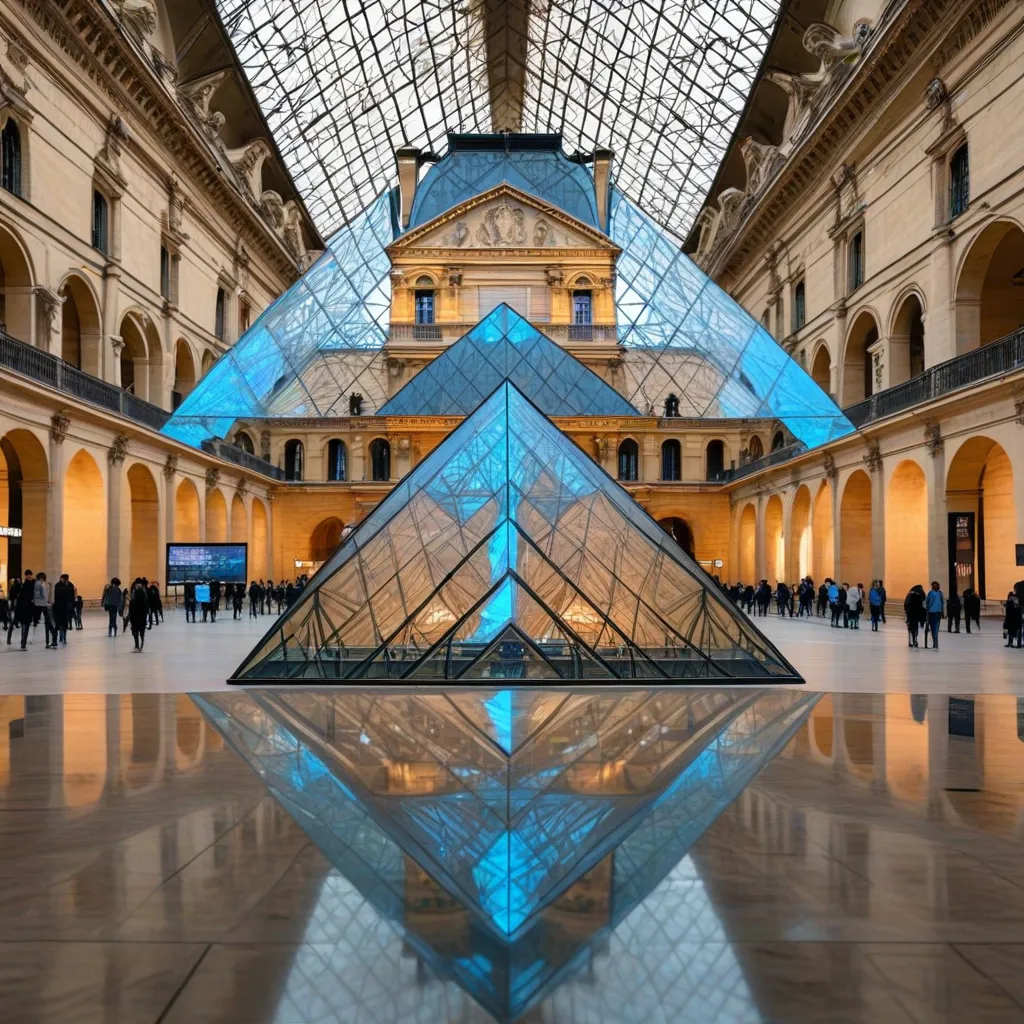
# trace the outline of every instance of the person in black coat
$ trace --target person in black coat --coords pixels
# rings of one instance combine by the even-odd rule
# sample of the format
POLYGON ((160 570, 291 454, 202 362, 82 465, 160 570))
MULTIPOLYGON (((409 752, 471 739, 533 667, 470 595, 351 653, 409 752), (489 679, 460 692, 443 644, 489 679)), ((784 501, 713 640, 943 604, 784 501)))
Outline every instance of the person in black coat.
POLYGON ((245 588, 244 583, 238 583, 233 585, 228 584, 233 614, 233 619, 240 619, 244 603, 245 588))
POLYGON ((962 608, 962 600, 954 590, 947 599, 947 633, 960 632, 960 624, 962 608))
POLYGON ((967 633, 970 634, 972 622, 975 623, 980 631, 980 622, 981 600, 976 591, 972 588, 968 588, 964 590, 963 599, 963 614, 967 633))
POLYGON ((79 631, 83 629, 82 617, 82 613, 84 605, 84 601, 81 594, 77 590, 73 583, 71 584, 74 590, 73 611, 74 630, 79 631))
POLYGON ((131 590, 128 605, 128 618, 135 646, 135 651, 141 653, 144 646, 144 636, 151 616, 149 595, 142 579, 136 579, 131 590))
POLYGON ((915 584, 908 593, 904 603, 905 618, 908 631, 908 647, 918 648, 918 635, 920 627, 927 622, 927 615, 925 601, 926 597, 923 587, 915 584))
POLYGON ((196 583, 190 581, 183 584, 183 596, 186 618, 186 622, 195 622, 197 605, 196 596, 196 583))
MULTIPOLYGON (((35 584, 34 575, 31 570, 25 570, 24 577, 20 584, 14 604, 14 614, 12 618, 12 627, 14 623, 21 626, 21 650, 27 650, 28 634, 34 619, 34 600, 35 584)), ((10 632, 7 639, 10 644, 10 632)))
POLYGON ((59 644, 67 644, 66 634, 72 623, 74 611, 75 589, 67 573, 61 575, 53 590, 53 615, 59 644))
POLYGON ((152 628, 163 620, 162 612, 162 602, 158 582, 154 581, 147 586, 148 628, 152 628))

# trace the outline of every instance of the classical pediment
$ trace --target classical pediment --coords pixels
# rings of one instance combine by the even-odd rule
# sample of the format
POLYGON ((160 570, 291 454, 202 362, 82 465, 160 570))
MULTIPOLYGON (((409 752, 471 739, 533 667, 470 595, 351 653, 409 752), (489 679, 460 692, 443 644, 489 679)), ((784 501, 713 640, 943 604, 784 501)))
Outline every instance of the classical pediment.
POLYGON ((555 208, 506 184, 489 190, 451 209, 444 214, 408 233, 387 248, 392 257, 410 251, 435 250, 548 251, 588 249, 618 252, 617 248, 606 236, 555 208))

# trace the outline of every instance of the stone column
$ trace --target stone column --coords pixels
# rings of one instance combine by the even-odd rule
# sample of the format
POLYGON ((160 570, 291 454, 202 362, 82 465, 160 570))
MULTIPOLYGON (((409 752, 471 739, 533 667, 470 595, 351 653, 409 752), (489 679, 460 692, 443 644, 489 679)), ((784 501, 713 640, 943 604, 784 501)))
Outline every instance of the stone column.
POLYGON ((269 578, 278 579, 274 558, 273 529, 273 508, 274 500, 272 492, 268 492, 265 500, 267 528, 266 533, 266 559, 267 573, 269 578))
POLYGON ((877 444, 869 448, 869 454, 865 458, 871 479, 871 525, 872 547, 872 578, 884 580, 886 559, 885 514, 885 469, 882 457, 877 444))
POLYGON ((924 460, 924 465, 927 487, 928 516, 927 531, 929 578, 925 583, 926 591, 931 580, 938 580, 945 591, 948 587, 949 566, 948 561, 948 530, 944 443, 941 437, 941 427, 937 424, 928 424, 925 428, 925 443, 930 457, 924 460))
POLYGON ((120 354, 124 344, 120 335, 117 317, 120 301, 120 286, 122 271, 119 262, 108 262, 104 269, 103 292, 102 331, 109 344, 101 345, 101 363, 100 372, 104 380, 120 386, 120 354))
MULTIPOLYGON (((49 484, 47 500, 47 547, 46 570, 49 581, 56 583, 63 568, 63 548, 66 464, 64 443, 71 421, 58 413, 52 416, 49 437, 49 484)), ((23 522, 28 519, 23 508, 23 522)))
POLYGON ((830 494, 833 531, 833 578, 839 583, 844 582, 840 579, 841 569, 841 503, 838 482, 838 473, 833 462, 825 469, 830 485, 830 494))
POLYGON ((107 578, 117 576, 125 581, 121 574, 122 568, 127 574, 127 567, 120 565, 124 534, 122 516, 122 498, 124 479, 124 464, 128 451, 130 440, 125 434, 117 434, 108 452, 107 566, 107 578))
POLYGON ((765 497, 763 493, 758 493, 756 504, 755 537, 755 569, 756 583, 765 578, 767 574, 766 530, 765 515, 765 497))
MULTIPOLYGON (((174 543, 176 527, 176 492, 178 481, 177 469, 178 465, 178 455, 168 453, 163 470, 164 515, 161 519, 161 535, 159 541, 159 554, 162 572, 166 574, 166 543, 174 543)), ((168 581, 163 578, 163 590, 164 594, 169 594, 168 581)))
MULTIPOLYGON (((1014 502, 1016 513, 1016 526, 1015 545, 1024 545, 1024 458, 1022 454, 1024 450, 1024 396, 1015 401, 1016 423, 1018 427, 1016 433, 1017 442, 1006 449, 1011 462, 1013 474, 1013 484, 1014 502)), ((1018 574, 1024 579, 1024 566, 1018 574)))
POLYGON ((929 367, 967 350, 978 341, 980 320, 980 300, 969 310, 964 308, 962 316, 958 317, 953 274, 951 243, 948 228, 942 227, 936 230, 933 247, 930 255, 931 287, 928 294, 930 298, 925 335, 925 366, 929 367))

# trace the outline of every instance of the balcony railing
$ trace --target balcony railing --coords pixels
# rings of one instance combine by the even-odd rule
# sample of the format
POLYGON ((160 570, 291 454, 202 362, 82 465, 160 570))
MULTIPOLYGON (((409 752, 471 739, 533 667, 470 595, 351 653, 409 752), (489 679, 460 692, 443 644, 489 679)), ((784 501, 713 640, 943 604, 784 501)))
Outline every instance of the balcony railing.
POLYGON ((0 331, 0 365, 45 384, 87 403, 118 414, 156 430, 160 430, 170 417, 169 412, 114 385, 101 380, 75 367, 51 353, 44 352, 0 331))
MULTIPOLYGON (((454 342, 470 331, 476 323, 465 323, 421 324, 391 324, 389 330, 389 342, 422 341, 426 342, 435 341, 454 342)), ((560 343, 592 342, 616 344, 618 340, 616 325, 577 325, 534 322, 535 327, 554 341, 560 343)))
POLYGON ((734 480, 787 461, 806 451, 807 447, 803 442, 795 441, 787 445, 757 459, 732 469, 726 470, 719 479, 726 481, 734 480))
POLYGON ((207 439, 202 442, 202 447, 204 451, 223 460, 228 461, 248 470, 279 480, 286 480, 284 471, 262 458, 250 453, 238 446, 229 442, 217 439, 207 439))
POLYGON ((1005 373, 1024 367, 1024 327, 1006 337, 934 366, 906 382, 887 389, 861 402, 844 409, 844 413, 854 426, 859 428, 867 424, 1005 373))

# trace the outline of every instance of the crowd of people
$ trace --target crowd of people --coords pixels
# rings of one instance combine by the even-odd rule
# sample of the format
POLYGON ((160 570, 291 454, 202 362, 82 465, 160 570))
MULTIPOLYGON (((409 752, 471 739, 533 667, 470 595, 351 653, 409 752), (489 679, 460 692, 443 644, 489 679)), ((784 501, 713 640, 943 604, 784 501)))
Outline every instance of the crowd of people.
POLYGON ((280 614, 294 603, 308 583, 308 576, 303 574, 291 580, 276 583, 272 580, 252 580, 248 586, 244 582, 234 583, 224 583, 214 579, 200 583, 188 582, 183 585, 183 602, 187 622, 195 622, 197 614, 201 614, 201 622, 215 622, 222 603, 225 609, 231 608, 233 619, 242 619, 247 597, 250 618, 257 618, 261 615, 280 614))
POLYGON ((84 601, 68 574, 62 574, 56 583, 50 583, 45 572, 36 574, 27 569, 22 578, 11 580, 6 594, 0 585, 0 626, 6 631, 6 645, 12 645, 16 630, 20 630, 20 650, 27 650, 28 643, 33 642, 40 622, 44 625, 45 648, 53 651, 66 644, 68 631, 82 630, 82 613, 84 601))
MULTIPOLYGON (((827 578, 816 587, 812 578, 806 577, 791 586, 778 581, 773 589, 765 578, 756 585, 739 582, 730 585, 720 584, 729 598, 744 611, 755 617, 769 615, 774 602, 775 613, 780 616, 828 619, 831 628, 859 629, 861 616, 868 612, 872 631, 878 631, 879 624, 886 622, 887 591, 881 579, 873 580, 868 589, 861 583, 850 584, 827 578)), ((903 607, 909 647, 917 649, 922 629, 924 634, 924 647, 938 648, 941 622, 945 619, 947 633, 960 633, 962 622, 968 635, 973 624, 980 632, 981 598, 973 588, 966 588, 962 595, 954 593, 947 599, 938 581, 932 581, 927 592, 922 585, 914 585, 905 598, 903 607)), ((1024 648, 1024 581, 1019 581, 1007 595, 1004 605, 1003 634, 1007 647, 1024 648)))

